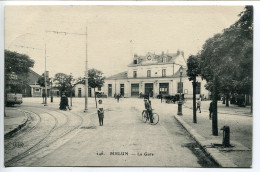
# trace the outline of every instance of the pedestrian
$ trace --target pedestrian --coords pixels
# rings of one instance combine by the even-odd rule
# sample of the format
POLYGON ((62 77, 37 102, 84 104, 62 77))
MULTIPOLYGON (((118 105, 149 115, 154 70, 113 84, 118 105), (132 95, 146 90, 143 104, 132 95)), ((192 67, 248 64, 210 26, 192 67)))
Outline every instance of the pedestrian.
POLYGON ((45 91, 44 89, 42 94, 43 102, 42 104, 45 104, 45 91))
POLYGON ((68 103, 68 99, 64 92, 63 92, 61 97, 60 104, 60 108, 58 109, 63 110, 67 110, 67 106, 69 109, 70 110, 68 103))
POLYGON ((197 102, 197 107, 196 112, 199 108, 201 114, 201 104, 200 97, 197 102))
POLYGON ((117 102, 119 102, 120 96, 120 94, 117 94, 117 102))
POLYGON ((103 126, 104 110, 104 107, 103 106, 101 98, 98 102, 99 103, 98 105, 98 109, 97 113, 98 111, 99 125, 102 126, 103 126))
POLYGON ((161 102, 162 104, 163 97, 162 93, 160 93, 161 102))
POLYGON ((210 104, 209 109, 209 119, 211 120, 212 119, 213 109, 213 100, 210 104))

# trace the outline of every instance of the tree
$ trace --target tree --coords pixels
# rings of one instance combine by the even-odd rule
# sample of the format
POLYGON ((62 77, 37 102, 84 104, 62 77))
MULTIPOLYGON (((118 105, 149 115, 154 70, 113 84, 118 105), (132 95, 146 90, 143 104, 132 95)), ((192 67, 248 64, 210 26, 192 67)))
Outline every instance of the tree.
POLYGON ((30 57, 24 54, 21 54, 7 50, 5 50, 5 92, 11 92, 18 93, 22 93, 22 91, 28 84, 28 74, 30 70, 34 65, 34 60, 30 59, 30 57))
MULTIPOLYGON (((5 99, 5 103, 6 105, 7 94, 8 92, 17 93, 22 93, 22 90, 28 85, 28 81, 27 77, 30 70, 30 68, 34 66, 34 62, 29 56, 22 54, 21 54, 7 50, 5 50, 5 75, 4 80, 5 78, 5 95, 4 93, 5 99)), ((6 114, 4 111, 4 116, 6 116, 6 114)))
POLYGON ((102 76, 103 73, 99 70, 93 68, 93 69, 88 70, 88 83, 89 87, 94 88, 95 97, 96 107, 97 108, 96 92, 95 89, 103 86, 105 78, 105 77, 102 76))
POLYGON ((57 73, 56 75, 55 73, 54 81, 55 85, 59 90, 60 92, 60 96, 62 92, 65 92, 67 96, 70 95, 71 102, 70 100, 70 102, 72 107, 72 94, 74 86, 79 83, 79 81, 73 78, 72 74, 68 75, 63 73, 57 73))
MULTIPOLYGON (((38 79, 38 84, 43 87, 45 87, 45 74, 43 73, 38 79)), ((47 86, 50 85, 50 78, 46 78, 47 80, 46 79, 47 86)))
POLYGON ((193 89, 193 123, 197 123, 196 112, 196 87, 197 85, 196 78, 199 74, 200 73, 199 68, 199 62, 197 57, 192 55, 188 57, 187 64, 188 68, 187 71, 187 75, 189 80, 192 81, 193 89))
POLYGON ((232 93, 252 94, 252 73, 253 45, 253 8, 250 6, 246 6, 244 11, 240 13, 240 19, 235 23, 221 33, 215 35, 211 38, 206 41, 201 51, 198 56, 200 65, 201 74, 202 78, 206 79, 207 83, 207 89, 211 91, 213 95, 213 112, 212 127, 213 135, 218 135, 217 120, 217 102, 219 94, 221 93, 226 96, 227 102, 228 107, 228 102, 229 94, 232 93))

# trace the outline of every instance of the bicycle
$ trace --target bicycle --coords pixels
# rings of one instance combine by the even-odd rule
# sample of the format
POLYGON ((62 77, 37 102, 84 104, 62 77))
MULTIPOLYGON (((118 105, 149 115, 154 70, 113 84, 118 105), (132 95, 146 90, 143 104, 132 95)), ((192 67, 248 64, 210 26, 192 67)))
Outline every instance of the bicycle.
MULTIPOLYGON (((147 110, 143 110, 142 115, 142 119, 145 124, 147 121, 150 121, 149 114, 148 116, 148 111, 147 110)), ((156 125, 159 121, 159 115, 156 113, 154 113, 152 112, 153 123, 151 123, 149 124, 156 125)))

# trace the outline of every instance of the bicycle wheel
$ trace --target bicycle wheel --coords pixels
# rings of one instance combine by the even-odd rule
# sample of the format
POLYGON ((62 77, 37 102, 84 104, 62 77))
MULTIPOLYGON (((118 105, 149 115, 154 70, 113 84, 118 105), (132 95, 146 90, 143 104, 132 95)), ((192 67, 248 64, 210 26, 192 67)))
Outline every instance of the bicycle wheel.
POLYGON ((143 110, 142 115, 142 119, 145 124, 147 121, 147 111, 145 110, 143 110))
POLYGON ((159 122, 159 115, 157 113, 153 113, 153 123, 150 124, 155 125, 159 122))

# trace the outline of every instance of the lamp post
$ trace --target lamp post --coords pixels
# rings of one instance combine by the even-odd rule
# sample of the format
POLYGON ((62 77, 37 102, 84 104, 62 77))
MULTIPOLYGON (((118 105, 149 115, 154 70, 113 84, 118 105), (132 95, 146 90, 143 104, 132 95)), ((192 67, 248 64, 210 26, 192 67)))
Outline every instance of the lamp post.
POLYGON ((50 94, 51 92, 51 103, 53 103, 53 89, 52 91, 53 78, 50 78, 50 83, 51 89, 50 94))
POLYGON ((85 81, 85 107, 84 112, 87 112, 88 110, 88 62, 87 51, 88 53, 87 48, 88 48, 87 45, 88 47, 87 42, 87 26, 86 28, 86 35, 85 33, 86 37, 86 55, 85 70, 85 78, 86 76, 85 81))
POLYGON ((183 67, 181 66, 179 70, 180 74, 180 86, 179 93, 180 93, 178 105, 178 111, 177 115, 181 115, 179 116, 183 115, 182 112, 182 88, 183 90, 182 83, 182 77, 183 67))

